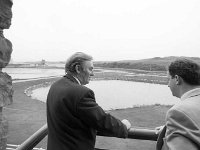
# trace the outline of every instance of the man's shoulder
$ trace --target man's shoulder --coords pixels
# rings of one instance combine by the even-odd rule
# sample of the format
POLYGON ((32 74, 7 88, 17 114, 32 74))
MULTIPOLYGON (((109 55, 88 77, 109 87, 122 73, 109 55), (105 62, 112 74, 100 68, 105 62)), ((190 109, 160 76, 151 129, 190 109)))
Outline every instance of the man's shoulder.
POLYGON ((182 101, 180 102, 177 104, 176 104, 169 109, 168 112, 169 113, 178 111, 183 112, 188 111, 186 110, 191 109, 191 106, 187 104, 191 104, 190 103, 186 101, 182 101))
POLYGON ((52 86, 57 86, 55 87, 61 86, 65 89, 66 87, 66 89, 70 89, 76 91, 83 91, 87 92, 88 91, 93 91, 91 89, 85 86, 78 84, 78 83, 71 80, 67 78, 63 77, 61 78, 55 82, 52 86))
POLYGON ((190 98, 192 99, 186 99, 182 101, 181 101, 177 104, 170 108, 167 113, 167 117, 172 117, 172 116, 176 117, 181 116, 186 116, 190 118, 195 118, 195 120, 198 116, 199 113, 200 115, 200 108, 199 110, 200 103, 200 99, 196 99, 190 98))
POLYGON ((174 106, 169 109, 172 110, 176 110, 174 109, 183 110, 193 109, 194 108, 195 110, 196 106, 199 110, 200 100, 200 94, 199 96, 191 97, 184 100, 182 100, 178 103, 174 105, 174 106))

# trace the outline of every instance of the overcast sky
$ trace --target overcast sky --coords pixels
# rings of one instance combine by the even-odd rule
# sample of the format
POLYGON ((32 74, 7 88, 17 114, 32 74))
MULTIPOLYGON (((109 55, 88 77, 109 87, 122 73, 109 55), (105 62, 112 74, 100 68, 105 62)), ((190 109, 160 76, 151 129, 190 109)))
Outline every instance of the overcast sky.
POLYGON ((12 60, 17 61, 31 61, 44 59, 48 61, 65 61, 69 55, 77 51, 83 51, 93 56, 95 60, 122 60, 131 59, 133 60, 146 58, 170 56, 187 56, 200 57, 200 0, 15 0, 12 8, 13 14, 12 25, 10 29, 4 31, 5 35, 13 44, 12 60))

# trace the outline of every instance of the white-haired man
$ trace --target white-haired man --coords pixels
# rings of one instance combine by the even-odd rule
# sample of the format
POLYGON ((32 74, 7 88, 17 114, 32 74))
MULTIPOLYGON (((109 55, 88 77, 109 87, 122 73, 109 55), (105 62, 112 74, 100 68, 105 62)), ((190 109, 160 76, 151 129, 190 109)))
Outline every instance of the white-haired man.
POLYGON ((72 55, 67 61, 65 67, 66 75, 52 85, 49 91, 47 99, 47 112, 48 134, 48 143, 47 150, 94 150, 97 131, 112 135, 117 137, 126 138, 128 135, 128 130, 131 126, 129 121, 125 120, 121 121, 109 114, 105 113, 103 109, 96 103, 94 92, 90 89, 84 86, 89 83, 91 76, 93 76, 93 66, 92 57, 82 52, 79 52, 72 55))

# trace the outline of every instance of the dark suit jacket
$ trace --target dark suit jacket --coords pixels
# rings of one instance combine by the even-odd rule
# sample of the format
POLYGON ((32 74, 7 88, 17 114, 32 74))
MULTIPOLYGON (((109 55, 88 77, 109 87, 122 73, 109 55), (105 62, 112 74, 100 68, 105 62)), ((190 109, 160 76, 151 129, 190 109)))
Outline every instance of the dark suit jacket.
POLYGON ((93 91, 86 87, 78 84, 76 80, 70 75, 67 75, 62 78, 53 84, 50 89, 47 98, 47 112, 48 134, 48 139, 47 150, 93 150, 95 145, 96 134, 97 130, 118 137, 126 138, 128 136, 128 132, 125 125, 122 124, 121 121, 115 118, 109 114, 105 113, 103 109, 96 103, 95 98, 93 91))

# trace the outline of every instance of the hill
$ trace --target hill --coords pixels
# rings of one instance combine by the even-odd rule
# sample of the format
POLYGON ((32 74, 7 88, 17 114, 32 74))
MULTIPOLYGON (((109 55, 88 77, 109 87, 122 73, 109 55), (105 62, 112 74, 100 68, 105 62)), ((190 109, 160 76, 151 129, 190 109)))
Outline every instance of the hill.
MULTIPOLYGON (((113 61, 105 61, 107 62, 100 61, 94 62, 95 67, 112 68, 118 68, 135 69, 145 70, 156 71, 164 71, 166 70, 166 66, 172 61, 178 58, 182 58, 180 57, 171 56, 169 57, 156 57, 147 59, 135 60, 131 60, 113 61)), ((200 58, 198 57, 184 57, 195 61, 200 64, 200 58)))
MULTIPOLYGON (((169 57, 156 57, 147 59, 135 60, 130 60, 112 61, 94 61, 94 65, 95 67, 108 68, 115 68, 134 69, 150 71, 164 71, 166 70, 166 66, 172 61, 180 57, 171 56, 169 57)), ((29 62, 17 63, 13 63, 8 65, 7 67, 11 67, 20 68, 22 67, 27 68, 64 68, 65 64, 65 61, 54 62, 42 60, 42 61, 29 62)), ((200 65, 200 58, 198 57, 185 57, 185 58, 191 59, 199 63, 200 65)))

